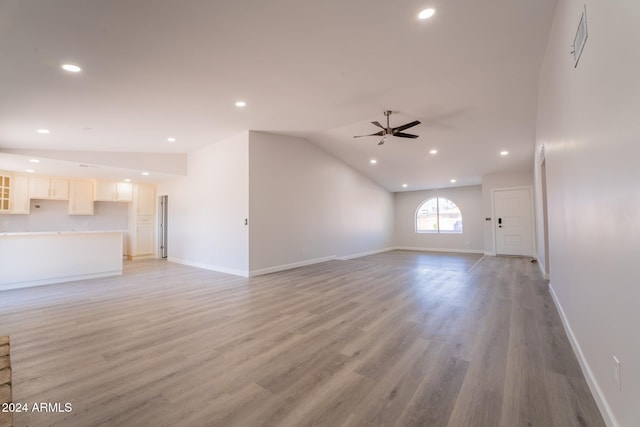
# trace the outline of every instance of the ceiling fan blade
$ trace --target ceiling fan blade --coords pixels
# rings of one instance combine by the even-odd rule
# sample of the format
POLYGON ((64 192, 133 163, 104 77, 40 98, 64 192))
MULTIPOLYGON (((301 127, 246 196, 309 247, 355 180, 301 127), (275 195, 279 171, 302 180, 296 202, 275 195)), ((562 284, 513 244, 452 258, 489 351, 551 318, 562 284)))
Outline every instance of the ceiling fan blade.
POLYGON ((409 123, 392 129, 395 135, 395 132, 399 132, 409 128, 417 125, 421 123, 420 121, 416 121, 409 123))
POLYGON ((377 121, 372 121, 371 123, 375 125, 376 126, 381 127, 379 128, 386 129, 377 121))
POLYGON ((383 145, 385 141, 387 138, 387 136, 386 136, 384 137, 383 137, 377 145, 383 145))
POLYGON ((409 133, 396 132, 393 136, 397 137, 408 138, 418 138, 418 135, 408 134, 409 133))
POLYGON ((376 133, 367 135, 362 135, 354 136, 354 138, 366 137, 373 136, 382 136, 384 135, 384 131, 381 131, 376 133))

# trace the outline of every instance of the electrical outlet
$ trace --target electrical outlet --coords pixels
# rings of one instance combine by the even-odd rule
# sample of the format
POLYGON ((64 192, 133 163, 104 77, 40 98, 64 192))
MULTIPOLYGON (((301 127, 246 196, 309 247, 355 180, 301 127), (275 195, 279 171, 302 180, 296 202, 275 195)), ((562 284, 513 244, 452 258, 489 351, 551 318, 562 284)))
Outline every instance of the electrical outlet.
POLYGON ((621 389, 621 369, 620 362, 615 355, 614 357, 613 355, 614 367, 614 380, 619 390, 621 389))

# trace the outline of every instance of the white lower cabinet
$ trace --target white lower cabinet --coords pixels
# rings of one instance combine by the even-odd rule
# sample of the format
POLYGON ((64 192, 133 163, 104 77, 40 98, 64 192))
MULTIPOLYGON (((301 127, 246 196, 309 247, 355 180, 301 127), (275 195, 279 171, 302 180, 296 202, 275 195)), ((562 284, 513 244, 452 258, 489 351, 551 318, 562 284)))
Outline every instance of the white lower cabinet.
POLYGON ((154 228, 153 224, 137 224, 136 227, 135 240, 136 246, 135 250, 136 256, 140 256, 153 255, 154 251, 154 228))

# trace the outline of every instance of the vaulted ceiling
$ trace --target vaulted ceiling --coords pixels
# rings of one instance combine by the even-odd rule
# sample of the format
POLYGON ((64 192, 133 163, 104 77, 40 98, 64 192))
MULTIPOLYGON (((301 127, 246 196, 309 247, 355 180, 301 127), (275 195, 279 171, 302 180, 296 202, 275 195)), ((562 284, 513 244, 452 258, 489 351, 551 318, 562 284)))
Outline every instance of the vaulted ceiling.
MULTIPOLYGON (((532 167, 538 76, 556 0, 402 0, 393 2, 377 0, 324 1, 276 0, 264 1, 156 0, 152 1, 108 0, 1 0, 0 9, 0 151, 26 154, 30 150, 57 150, 85 152, 184 153, 247 129, 303 136, 388 189, 398 191, 480 183, 481 175, 494 172, 526 170, 532 167), (419 135, 416 140, 391 138, 379 147, 379 137, 355 139, 351 137, 378 131, 371 121, 385 122, 384 110, 392 110, 391 127, 418 119, 423 123, 409 130, 419 135), (429 6, 437 11, 431 19, 419 20, 417 14, 429 6), (60 68, 65 62, 81 66, 81 73, 71 73, 60 68), (242 109, 233 104, 241 99, 248 104, 242 109), (37 129, 50 129, 50 134, 38 134, 37 129)), ((22 168, 20 156, 6 155, 0 167, 22 168)), ((96 166, 101 156, 89 156, 96 166)), ((47 171, 43 160, 38 171, 47 171)))

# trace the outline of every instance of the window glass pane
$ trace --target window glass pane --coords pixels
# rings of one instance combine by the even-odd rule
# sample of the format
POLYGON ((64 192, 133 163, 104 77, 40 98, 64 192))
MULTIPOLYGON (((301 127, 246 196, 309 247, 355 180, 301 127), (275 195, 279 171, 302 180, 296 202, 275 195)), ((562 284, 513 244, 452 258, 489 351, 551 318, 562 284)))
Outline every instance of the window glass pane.
POLYGON ((421 233, 463 233, 462 213, 454 202, 445 198, 434 198, 426 201, 419 207, 416 217, 416 232, 421 233))
POLYGON ((429 200, 422 205, 419 210, 417 216, 416 223, 416 227, 418 232, 438 232, 437 214, 438 212, 437 199, 434 198, 429 200))
POLYGON ((462 233, 462 216, 460 211, 456 205, 451 200, 444 198, 438 198, 439 212, 439 220, 440 232, 451 233, 462 233))

